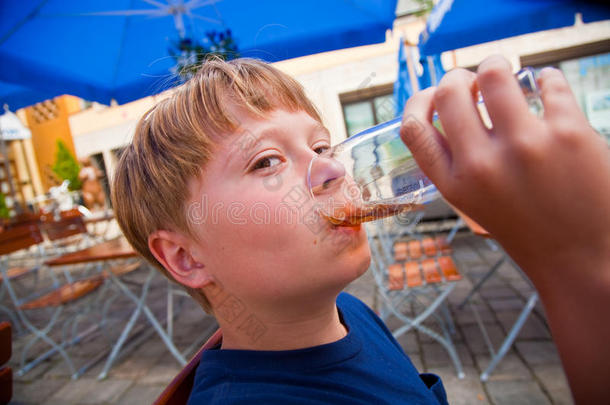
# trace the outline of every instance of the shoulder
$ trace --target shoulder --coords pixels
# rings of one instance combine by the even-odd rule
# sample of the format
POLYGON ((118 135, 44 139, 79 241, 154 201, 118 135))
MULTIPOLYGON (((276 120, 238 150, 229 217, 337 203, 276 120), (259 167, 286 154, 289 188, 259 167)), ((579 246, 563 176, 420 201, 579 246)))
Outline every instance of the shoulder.
POLYGON ((401 353, 405 353, 399 343, 395 340, 390 331, 385 324, 373 310, 357 298, 347 293, 341 292, 337 299, 337 306, 345 322, 352 330, 355 328, 366 342, 375 342, 375 344, 384 346, 389 345, 401 353))
POLYGON ((369 312, 373 313, 371 309, 363 302, 354 296, 346 292, 341 292, 337 298, 337 304, 340 309, 349 309, 359 311, 369 312))
POLYGON ((337 298, 337 306, 344 318, 348 318, 348 320, 352 318, 360 322, 373 323, 384 328, 386 327, 383 322, 372 309, 359 299, 348 293, 342 291, 337 298))

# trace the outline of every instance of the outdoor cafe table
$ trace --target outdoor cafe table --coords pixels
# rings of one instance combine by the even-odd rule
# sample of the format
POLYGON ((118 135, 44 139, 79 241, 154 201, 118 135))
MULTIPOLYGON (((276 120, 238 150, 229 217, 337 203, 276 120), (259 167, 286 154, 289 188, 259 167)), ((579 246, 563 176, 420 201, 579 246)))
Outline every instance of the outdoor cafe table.
MULTIPOLYGON (((186 364, 184 356, 178 351, 170 337, 162 327, 146 303, 146 299, 152 278, 159 272, 153 266, 148 265, 149 272, 141 290, 139 298, 111 271, 108 271, 110 277, 122 293, 130 299, 136 306, 122 332, 113 347, 102 371, 98 376, 98 380, 106 377, 110 368, 115 360, 139 316, 143 312, 148 320, 171 353, 182 366, 186 364)), ((102 263, 111 260, 134 258, 138 256, 123 236, 79 251, 68 253, 44 263, 50 267, 98 262, 102 263)))
MULTIPOLYGON (((488 366, 479 377, 483 381, 487 381, 490 375, 498 364, 509 350, 528 317, 536 305, 538 298, 538 293, 534 290, 530 295, 525 305, 501 345, 499 351, 495 351, 487 332, 474 307, 475 317, 483 335, 491 355, 491 360, 488 366)), ((487 272, 473 287, 469 293, 458 307, 463 308, 470 299, 497 270, 505 261, 509 261, 516 270, 531 284, 532 283, 515 262, 504 252, 501 257, 493 264, 487 272)), ((459 228, 463 223, 467 226, 473 234, 485 238, 494 251, 499 249, 493 241, 493 236, 485 229, 469 217, 454 207, 453 208, 459 217, 458 225, 453 229, 459 228)))

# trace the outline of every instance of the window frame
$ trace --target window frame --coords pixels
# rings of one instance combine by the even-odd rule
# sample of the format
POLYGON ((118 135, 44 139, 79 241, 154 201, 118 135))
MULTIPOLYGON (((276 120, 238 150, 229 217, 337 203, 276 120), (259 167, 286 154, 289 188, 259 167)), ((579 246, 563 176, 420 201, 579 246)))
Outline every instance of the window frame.
POLYGON ((350 135, 345 112, 345 107, 352 104, 367 102, 372 111, 374 125, 379 123, 374 101, 377 97, 386 96, 393 94, 394 83, 388 83, 381 85, 368 87, 345 93, 339 95, 344 126, 348 138, 350 135))

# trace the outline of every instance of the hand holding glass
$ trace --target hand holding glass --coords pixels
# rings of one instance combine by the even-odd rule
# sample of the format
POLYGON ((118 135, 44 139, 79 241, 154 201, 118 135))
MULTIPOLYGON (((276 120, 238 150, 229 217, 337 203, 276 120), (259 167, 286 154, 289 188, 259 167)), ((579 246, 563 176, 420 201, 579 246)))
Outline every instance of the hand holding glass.
MULTIPOLYGON (((417 165, 411 153, 400 138, 400 130, 403 119, 398 117, 392 120, 368 129, 349 138, 325 152, 313 158, 309 165, 307 176, 308 187, 311 195, 319 205, 320 213, 335 225, 350 226, 420 208, 440 197, 440 193, 417 165)), ((539 115, 542 111, 542 105, 537 87, 533 69, 526 68, 519 71, 515 76, 533 113, 539 115)), ((478 104, 483 120, 489 122, 482 98, 479 98, 478 104)), ((442 131, 436 113, 433 118, 434 125, 442 131)), ((422 125, 413 120, 409 125, 422 125)))

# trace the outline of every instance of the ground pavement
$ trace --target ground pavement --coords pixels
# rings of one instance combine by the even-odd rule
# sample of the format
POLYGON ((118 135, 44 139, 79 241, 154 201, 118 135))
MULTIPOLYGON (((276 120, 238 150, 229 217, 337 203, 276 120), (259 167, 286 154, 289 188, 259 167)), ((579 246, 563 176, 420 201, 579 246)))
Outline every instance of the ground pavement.
MULTIPOLYGON (((572 404, 571 397, 555 346, 552 342, 540 304, 529 318, 514 345, 486 383, 481 382, 478 377, 489 361, 489 354, 470 308, 458 309, 457 305, 476 281, 500 254, 490 250, 484 241, 465 232, 460 232, 454 242, 454 257, 460 269, 466 276, 458 285, 449 298, 450 307, 456 326, 455 342, 467 376, 459 380, 445 350, 428 337, 416 332, 410 332, 400 337, 399 341, 414 364, 422 372, 434 372, 442 377, 451 404, 572 404)), ((111 370, 107 379, 99 381, 95 378, 103 366, 99 363, 78 380, 71 380, 66 366, 60 358, 54 357, 15 381, 12 404, 90 404, 150 404, 181 368, 155 334, 127 352, 111 370)), ((473 300, 488 330, 493 344, 498 347, 532 290, 529 284, 508 264, 504 264, 473 300)), ((214 322, 185 297, 175 324, 175 341, 179 348, 187 347, 195 336, 199 335, 214 322)), ((378 304, 372 274, 368 273, 346 288, 376 310, 378 304)), ((103 349, 103 339, 95 339, 73 348, 77 361, 85 359, 90 354, 103 349)), ((165 297, 164 282, 160 277, 149 301, 156 313, 163 314, 165 297)), ((24 339, 15 340, 14 364, 24 339)), ((398 325, 396 319, 389 318, 386 323, 391 327, 398 325)))

